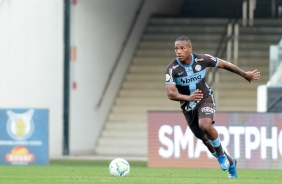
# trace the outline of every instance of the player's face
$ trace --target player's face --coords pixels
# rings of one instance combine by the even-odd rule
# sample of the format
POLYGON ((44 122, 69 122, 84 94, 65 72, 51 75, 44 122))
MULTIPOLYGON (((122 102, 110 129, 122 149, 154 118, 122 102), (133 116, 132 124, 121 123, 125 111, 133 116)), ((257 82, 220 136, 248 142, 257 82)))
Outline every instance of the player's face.
POLYGON ((185 41, 176 41, 175 44, 175 51, 176 55, 180 61, 185 62, 183 61, 188 61, 189 63, 190 59, 191 56, 190 55, 192 51, 192 48, 190 42, 183 40, 185 41))

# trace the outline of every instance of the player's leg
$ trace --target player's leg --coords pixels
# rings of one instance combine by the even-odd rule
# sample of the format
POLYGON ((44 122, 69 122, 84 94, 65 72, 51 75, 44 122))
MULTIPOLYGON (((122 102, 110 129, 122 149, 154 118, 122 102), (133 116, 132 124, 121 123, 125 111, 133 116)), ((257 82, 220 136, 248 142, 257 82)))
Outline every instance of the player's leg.
POLYGON ((228 178, 237 178, 237 174, 236 167, 237 163, 236 159, 232 159, 232 165, 230 162, 230 166, 228 170, 228 178))
MULTIPOLYGON (((216 151, 215 149, 211 144, 206 135, 202 138, 202 140, 204 144, 215 158, 217 158, 216 151)), ((224 153, 228 159, 228 160, 232 166, 233 163, 233 161, 234 159, 229 156, 225 151, 224 153)))
POLYGON ((189 112, 183 111, 184 116, 189 127, 192 132, 195 136, 196 138, 201 139, 203 143, 211 153, 211 154, 217 158, 215 148, 213 147, 212 146, 209 141, 206 134, 200 129, 197 116, 197 113, 192 114, 194 113, 191 111, 189 112))
MULTIPOLYGON (((237 163, 236 159, 232 158, 225 152, 224 153, 226 156, 230 164, 230 166, 228 170, 228 178, 237 178, 237 174, 236 167, 237 163)), ((216 152, 214 146, 213 148, 209 141, 206 135, 202 138, 202 140, 205 145, 215 158, 217 158, 216 152)))
MULTIPOLYGON (((220 143, 220 148, 218 148, 212 145, 210 140, 208 138, 207 134, 201 129, 199 125, 198 112, 188 111, 190 112, 183 111, 183 113, 188 125, 193 133, 197 138, 202 140, 204 144, 213 155, 218 158, 218 155, 221 156, 219 161, 223 163, 220 164, 226 165, 230 164, 228 161, 227 157, 224 154, 224 150, 223 152, 222 147, 220 143), (222 158, 223 156, 225 159, 224 161, 222 158), (220 151, 222 152, 219 152, 220 151)), ((207 120, 208 118, 211 122, 211 127, 212 125, 213 119, 213 114, 209 114, 207 120)), ((224 166, 223 170, 229 169, 225 167, 224 166)), ((216 130, 217 129, 214 129, 216 132, 218 138, 218 134, 216 130)), ((213 126, 212 128, 214 128, 213 126)))
MULTIPOLYGON (((204 104, 199 104, 198 108, 198 112, 199 122, 197 122, 198 126, 196 130, 197 132, 205 132, 203 133, 197 133, 193 132, 197 137, 196 133, 199 136, 203 135, 201 138, 203 142, 205 145, 209 150, 216 158, 221 157, 217 160, 220 162, 220 165, 228 160, 229 161, 228 176, 230 178, 237 178, 236 166, 237 162, 237 161, 229 156, 222 148, 218 134, 217 130, 213 127, 214 121, 215 111, 215 107, 214 103, 202 103, 204 104), (197 130, 198 128, 201 124, 201 130, 197 130), (205 133, 206 130, 210 135, 208 138, 208 134, 205 133), (213 144, 216 143, 217 141, 217 144, 213 144), (208 126, 203 126, 206 125, 208 126)), ((224 163, 224 167, 223 170, 227 169, 226 168, 224 163)))
MULTIPOLYGON (((208 119, 211 123, 212 125, 212 119, 214 116, 213 114, 209 113, 208 115, 202 112, 198 112, 200 105, 199 103, 196 111, 196 108, 195 111, 188 111, 188 112, 184 110, 183 111, 184 116, 189 127, 195 136, 199 139, 201 139, 206 146, 213 155, 217 157, 219 155, 223 155, 223 153, 221 153, 219 154, 217 150, 216 152, 214 145, 213 147, 211 143, 203 129, 199 127, 199 122, 198 115, 200 115, 200 117, 208 117, 208 119)), ((211 105, 213 105, 212 103, 211 105)), ((216 132, 217 134, 217 131, 216 132)))
POLYGON ((215 149, 218 161, 219 161, 221 168, 221 169, 225 171, 225 170, 229 169, 230 164, 227 157, 226 156, 222 147, 220 138, 217 131, 213 126, 213 122, 212 118, 206 117, 204 118, 200 118, 199 121, 199 126, 201 129, 207 136, 210 143, 215 149))
MULTIPOLYGON (((208 139, 206 134, 203 134, 205 135, 201 138, 200 138, 205 146, 206 146, 212 155, 217 158, 216 152, 215 148, 211 145, 208 139)), ((198 130, 203 131, 201 129, 198 130)))

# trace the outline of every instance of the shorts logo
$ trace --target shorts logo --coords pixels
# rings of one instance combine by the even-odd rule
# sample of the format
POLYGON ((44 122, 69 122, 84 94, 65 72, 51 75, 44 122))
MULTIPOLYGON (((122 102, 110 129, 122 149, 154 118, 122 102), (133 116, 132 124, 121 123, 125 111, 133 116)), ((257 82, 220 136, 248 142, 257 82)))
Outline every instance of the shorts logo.
POLYGON ((207 107, 203 107, 202 106, 201 111, 207 114, 213 114, 214 113, 214 109, 210 107, 206 106, 207 107))
POLYGON ((196 65, 195 68, 196 71, 200 71, 202 67, 200 66, 202 65, 196 65))

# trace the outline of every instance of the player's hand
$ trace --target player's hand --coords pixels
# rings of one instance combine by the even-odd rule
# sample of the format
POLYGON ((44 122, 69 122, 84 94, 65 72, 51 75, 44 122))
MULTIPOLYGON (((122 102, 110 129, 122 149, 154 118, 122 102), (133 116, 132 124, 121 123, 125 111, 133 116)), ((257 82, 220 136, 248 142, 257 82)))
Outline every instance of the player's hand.
POLYGON ((188 101, 197 101, 197 102, 201 100, 203 97, 202 91, 198 89, 192 93, 189 97, 188 101))
POLYGON ((252 71, 248 71, 247 70, 246 75, 244 78, 250 82, 250 83, 254 80, 258 80, 260 76, 260 72, 256 69, 252 71))

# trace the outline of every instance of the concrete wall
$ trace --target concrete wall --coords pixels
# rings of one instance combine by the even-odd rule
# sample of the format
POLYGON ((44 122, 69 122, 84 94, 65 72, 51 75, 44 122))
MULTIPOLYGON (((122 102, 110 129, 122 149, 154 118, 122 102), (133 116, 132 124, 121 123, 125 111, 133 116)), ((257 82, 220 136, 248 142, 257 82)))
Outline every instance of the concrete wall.
MULTIPOLYGON (((145 25, 151 14, 174 14, 178 13, 182 0, 176 2, 172 0, 146 0, 136 24, 114 73, 107 92, 101 105, 97 107, 103 91, 104 87, 124 42, 141 0, 77 0, 77 5, 72 5, 71 42, 77 49, 76 60, 71 62, 71 85, 75 82, 77 88, 71 88, 70 109, 70 148, 71 154, 87 154, 95 152, 95 145, 114 99, 117 93, 145 25)), ((53 157, 62 155, 63 109, 63 7, 63 0, 3 0, 0 5, 0 108, 48 108, 50 112, 50 156, 53 157)))
POLYGON ((53 0, 3 0, 0 4, 0 96, 0 108, 48 108, 50 115, 49 120, 50 136, 49 140, 50 144, 50 151, 51 155, 60 155, 62 152, 62 127, 63 71, 63 1, 53 0))
POLYGON ((71 153, 83 154, 84 153, 93 153, 96 139, 99 134, 103 119, 104 112, 99 112, 96 106, 102 94, 103 88, 109 76, 116 58, 127 33, 128 27, 132 20, 139 1, 123 0, 116 1, 108 0, 104 1, 80 0, 72 8, 72 27, 71 31, 72 37, 72 45, 76 46, 77 50, 77 56, 71 67, 71 73, 72 83, 75 82, 77 87, 71 90, 71 106, 70 139, 70 145, 71 153))

